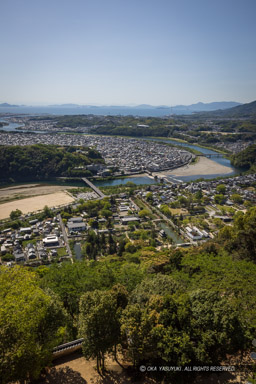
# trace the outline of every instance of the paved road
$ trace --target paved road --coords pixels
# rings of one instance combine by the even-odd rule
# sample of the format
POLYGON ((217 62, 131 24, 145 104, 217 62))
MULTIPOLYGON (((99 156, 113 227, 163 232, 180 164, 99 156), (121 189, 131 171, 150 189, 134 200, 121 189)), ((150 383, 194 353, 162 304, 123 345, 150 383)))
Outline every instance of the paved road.
POLYGON ((68 254, 71 259, 71 260, 73 264, 73 256, 70 248, 68 239, 65 227, 60 214, 58 216, 59 221, 63 236, 64 241, 66 245, 66 248, 68 252, 68 254))

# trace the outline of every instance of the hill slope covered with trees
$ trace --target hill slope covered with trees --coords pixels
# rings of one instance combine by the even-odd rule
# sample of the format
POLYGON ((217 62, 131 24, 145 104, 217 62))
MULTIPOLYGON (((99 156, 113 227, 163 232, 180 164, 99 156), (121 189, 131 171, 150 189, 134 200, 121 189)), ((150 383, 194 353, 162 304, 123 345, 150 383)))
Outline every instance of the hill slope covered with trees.
POLYGON ((254 145, 251 145, 244 150, 235 155, 232 156, 232 163, 234 166, 239 168, 243 168, 247 170, 252 169, 250 170, 255 171, 256 169, 256 144, 252 144, 254 145))
MULTIPOLYGON (((256 115, 256 101, 252 101, 254 102, 244 104, 230 108, 223 110, 218 110, 210 112, 205 112, 200 115, 204 116, 217 116, 231 118, 238 118, 255 117, 256 115)), ((197 116, 197 114, 194 115, 197 116)))
POLYGON ((83 148, 77 153, 78 147, 61 147, 53 145, 49 145, 37 144, 39 145, 17 146, 0 146, 0 181, 7 181, 11 179, 16 181, 31 180, 42 180, 62 176, 89 176, 92 174, 83 167, 94 162, 104 162, 101 156, 95 149, 83 148))

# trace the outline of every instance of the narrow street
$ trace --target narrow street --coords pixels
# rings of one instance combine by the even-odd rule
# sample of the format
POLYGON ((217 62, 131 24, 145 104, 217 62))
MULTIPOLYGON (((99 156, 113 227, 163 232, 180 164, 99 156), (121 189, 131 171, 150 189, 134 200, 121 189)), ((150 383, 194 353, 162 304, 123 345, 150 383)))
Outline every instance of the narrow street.
POLYGON ((63 238, 67 251, 72 263, 74 262, 73 260, 73 256, 70 248, 67 235, 65 227, 60 214, 58 216, 59 221, 63 236, 63 238))

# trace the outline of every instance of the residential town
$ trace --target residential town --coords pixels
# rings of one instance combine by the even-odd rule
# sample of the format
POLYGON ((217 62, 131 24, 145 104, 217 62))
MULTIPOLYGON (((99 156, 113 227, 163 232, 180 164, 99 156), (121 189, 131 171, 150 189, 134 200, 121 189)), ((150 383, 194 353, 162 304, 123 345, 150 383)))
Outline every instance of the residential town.
POLYGON ((256 203, 255 187, 256 183, 256 173, 218 180, 183 183, 163 183, 139 187, 123 185, 123 193, 114 193, 108 192, 108 187, 103 188, 106 197, 100 200, 94 192, 83 192, 82 188, 77 188, 74 194, 75 202, 65 207, 52 209, 46 208, 43 217, 38 213, 34 214, 20 215, 15 222, 8 220, 3 221, 0 237, 1 249, 1 260, 2 264, 12 265, 16 263, 32 266, 67 261, 73 262, 76 258, 99 259, 106 252, 118 253, 122 247, 131 250, 133 246, 145 245, 152 245, 158 249, 173 247, 197 246, 201 243, 215 237, 220 229, 227 225, 232 225, 234 215, 239 211, 244 212, 256 203))
POLYGON ((16 145, 49 144, 65 146, 71 146, 93 147, 97 149, 105 160, 106 167, 114 168, 123 174, 141 173, 145 171, 150 172, 176 168, 186 164, 190 162, 192 158, 192 154, 185 150, 179 149, 175 147, 159 144, 158 142, 134 139, 103 136, 81 135, 70 135, 64 134, 62 135, 50 134, 0 133, 0 145, 16 145))
MULTIPOLYGON (((13 123, 25 124, 23 128, 29 132, 0 132, 0 145, 23 145, 42 144, 78 147, 76 151, 86 155, 86 148, 96 148, 105 162, 78 166, 91 172, 96 178, 132 175, 147 173, 154 180, 155 184, 136 187, 136 185, 125 185, 120 189, 112 190, 107 187, 98 188, 87 179, 83 179, 91 189, 85 188, 75 188, 70 195, 73 199, 68 204, 50 209, 46 206, 43 212, 19 213, 15 220, 2 220, 0 240, 1 246, 1 262, 5 264, 22 264, 35 266, 84 258, 97 260, 107 253, 121 253, 125 249, 135 249, 139 246, 151 245, 159 249, 196 246, 215 237, 223 226, 232 224, 233 218, 238 211, 244 212, 256 203, 256 174, 250 174, 212 180, 185 182, 176 178, 168 178, 157 172, 175 169, 187 164, 195 159, 195 155, 186 150, 154 141, 112 136, 63 134, 52 133, 57 126, 57 120, 37 119, 23 116, 10 118, 13 123), (32 133, 33 129, 42 133, 32 133)), ((137 129, 148 129, 148 125, 137 123, 137 129)), ((213 121, 209 123, 209 127, 219 132, 213 121)), ((87 116, 88 122, 94 118, 87 116)), ((232 144, 239 146, 239 142, 232 144)))

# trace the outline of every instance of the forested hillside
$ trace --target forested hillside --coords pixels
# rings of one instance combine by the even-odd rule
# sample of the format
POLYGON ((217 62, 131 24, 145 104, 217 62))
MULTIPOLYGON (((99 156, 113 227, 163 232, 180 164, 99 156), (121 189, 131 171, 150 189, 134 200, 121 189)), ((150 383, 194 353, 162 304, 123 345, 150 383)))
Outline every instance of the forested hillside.
MULTIPOLYGON (((251 350, 256 331, 256 249, 255 244, 256 208, 251 208, 246 214, 240 213, 236 215, 233 227, 224 227, 216 240, 205 243, 200 248, 178 249, 158 251, 153 247, 126 249, 97 261, 84 260, 73 264, 67 263, 57 264, 50 267, 42 266, 33 272, 23 267, 0 267, 0 297, 1 301, 0 314, 0 374, 3 384, 20 379, 35 378, 49 360, 54 343, 66 342, 79 337, 84 337, 83 352, 86 358, 96 358, 99 369, 104 367, 104 358, 109 353, 115 353, 117 348, 129 358, 137 373, 141 364, 154 366, 219 365, 228 356, 236 354, 240 357, 243 351, 251 350)), ((176 383, 183 377, 181 372, 176 373, 161 372, 161 379, 165 376, 165 382, 176 383)), ((195 378, 192 374, 182 380, 187 383, 195 378)))
MULTIPOLYGON (((218 110, 210 112, 206 112, 200 114, 202 115, 207 116, 213 115, 211 116, 216 116, 232 118, 240 118, 255 117, 256 113, 256 101, 252 101, 254 102, 244 104, 223 110, 218 110)), ((197 115, 196 113, 195 116, 197 115)))
POLYGON ((256 144, 253 144, 245 149, 232 157, 232 164, 236 167, 238 167, 243 168, 247 170, 251 169, 255 171, 256 167, 256 144))
POLYGON ((97 134, 118 135, 124 136, 145 137, 149 136, 156 137, 166 137, 171 136, 174 130, 175 130, 175 126, 173 127, 166 127, 159 124, 158 126, 148 127, 143 127, 129 126, 131 127, 123 126, 108 127, 102 126, 94 128, 91 129, 91 133, 97 134))
POLYGON ((66 127, 71 127, 78 131, 80 127, 90 127, 90 133, 97 134, 117 135, 141 137, 146 136, 161 136, 166 137, 172 135, 176 128, 174 119, 170 118, 166 119, 150 117, 141 117, 137 119, 132 116, 109 116, 105 117, 101 116, 92 116, 89 115, 85 116, 62 116, 58 117, 57 127, 61 128, 66 127))
POLYGON ((7 181, 11 179, 16 181, 29 180, 41 180, 59 176, 89 176, 92 174, 83 168, 77 169, 79 167, 83 167, 94 162, 103 162, 103 160, 98 152, 92 149, 86 148, 82 148, 82 151, 77 153, 78 147, 60 147, 53 145, 47 145, 37 144, 39 145, 17 146, 0 146, 0 181, 7 181))

